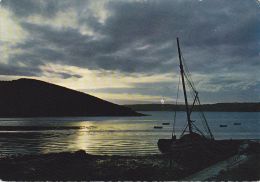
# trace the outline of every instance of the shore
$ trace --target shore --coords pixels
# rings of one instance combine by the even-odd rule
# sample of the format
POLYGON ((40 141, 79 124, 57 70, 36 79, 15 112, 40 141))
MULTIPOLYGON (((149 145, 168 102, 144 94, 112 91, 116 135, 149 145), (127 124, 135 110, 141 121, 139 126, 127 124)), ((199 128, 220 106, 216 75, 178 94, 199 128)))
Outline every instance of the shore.
POLYGON ((232 181, 259 180, 260 178, 260 173, 259 175, 260 167, 259 154, 255 154, 251 155, 236 155, 212 165, 183 179, 185 181, 232 181))
POLYGON ((249 155, 245 162, 243 162, 240 164, 236 165, 233 167, 227 168, 219 172, 218 175, 212 177, 207 179, 207 181, 251 181, 259 181, 260 179, 260 154, 249 155))
POLYGON ((12 156, 0 159, 0 179, 3 180, 67 180, 177 180, 191 173, 191 171, 179 168, 170 163, 167 156, 161 155, 135 156, 110 156, 92 155, 85 153, 86 152, 81 150, 73 153, 64 152, 62 153, 58 153, 35 155, 30 155, 12 156))
MULTIPOLYGON (((81 150, 73 153, 68 152, 47 154, 35 155, 21 155, 5 157, 0 159, 0 179, 3 180, 60 180, 169 180, 181 180, 194 173, 199 171, 207 166, 200 166, 196 169, 192 169, 187 166, 183 166, 177 165, 173 160, 171 163, 169 157, 165 155, 130 156, 110 156, 92 155, 85 153, 86 152, 81 150)), ((258 172, 260 171, 259 159, 259 155, 254 155, 249 160, 242 165, 228 171, 222 171, 218 176, 214 176, 213 180, 224 180, 228 179, 243 180, 247 179, 254 180, 260 180, 258 172)))

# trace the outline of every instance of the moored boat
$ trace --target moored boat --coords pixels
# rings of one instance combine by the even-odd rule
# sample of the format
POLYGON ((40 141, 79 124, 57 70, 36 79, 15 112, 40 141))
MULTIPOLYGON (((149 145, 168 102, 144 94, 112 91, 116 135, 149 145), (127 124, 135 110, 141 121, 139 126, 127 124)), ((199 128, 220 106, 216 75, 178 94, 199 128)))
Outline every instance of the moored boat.
POLYGON ((164 127, 160 126, 154 126, 154 129, 162 129, 164 127))
POLYGON ((218 126, 222 127, 226 127, 228 126, 224 124, 222 124, 218 126))
POLYGON ((240 145, 242 144, 242 140, 215 140, 203 111, 199 110, 199 114, 201 119, 201 123, 202 129, 195 125, 198 121, 192 120, 192 112, 195 105, 200 105, 200 101, 198 93, 192 80, 188 69, 183 62, 183 58, 180 47, 179 40, 177 37, 178 56, 179 58, 180 75, 177 95, 176 104, 178 99, 180 82, 181 82, 185 103, 187 123, 183 130, 181 134, 178 138, 175 133, 176 111, 174 117, 172 137, 167 139, 158 139, 158 147, 161 152, 170 155, 174 158, 179 160, 184 159, 188 162, 196 160, 199 161, 205 161, 207 162, 226 158, 233 155, 237 153, 240 145), (191 105, 189 105, 187 95, 188 95, 186 87, 188 87, 190 91, 193 100, 191 105))

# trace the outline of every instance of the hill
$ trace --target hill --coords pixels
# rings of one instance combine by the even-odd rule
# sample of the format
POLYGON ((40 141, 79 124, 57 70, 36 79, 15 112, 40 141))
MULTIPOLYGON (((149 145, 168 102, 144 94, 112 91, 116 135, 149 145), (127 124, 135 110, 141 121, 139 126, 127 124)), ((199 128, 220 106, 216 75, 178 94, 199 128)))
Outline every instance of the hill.
POLYGON ((26 79, 22 78, 17 80, 9 81, 0 81, 0 117, 54 117, 77 116, 141 116, 142 114, 136 112, 129 108, 115 104, 109 102, 87 94, 77 91, 56 85, 41 81, 32 79, 26 79))
MULTIPOLYGON (((206 104, 199 106, 195 106, 194 109, 196 111, 201 110, 205 111, 228 112, 260 112, 260 103, 217 103, 215 104, 206 104)), ((135 105, 124 105, 136 111, 181 111, 185 111, 185 107, 184 105, 164 104, 165 105, 157 104, 139 104, 135 105)))

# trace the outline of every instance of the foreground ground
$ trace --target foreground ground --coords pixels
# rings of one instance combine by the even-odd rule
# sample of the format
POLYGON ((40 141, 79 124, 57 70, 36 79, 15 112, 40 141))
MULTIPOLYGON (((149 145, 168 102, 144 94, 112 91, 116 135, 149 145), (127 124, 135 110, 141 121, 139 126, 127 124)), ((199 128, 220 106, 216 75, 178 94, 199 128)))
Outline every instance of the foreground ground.
POLYGON ((217 175, 213 177, 206 179, 209 181, 259 181, 260 179, 260 154, 255 155, 249 156, 248 160, 245 162, 241 164, 237 165, 232 168, 223 170, 217 175))
POLYGON ((81 150, 74 153, 62 153, 52 154, 36 155, 16 156, 4 158, 0 160, 0 179, 5 180, 145 180, 160 180, 179 179, 191 172, 179 169, 173 165, 171 167, 168 158, 162 155, 140 156, 100 156, 90 155, 81 150))
POLYGON ((260 160, 260 156, 259 154, 247 155, 241 154, 243 155, 236 155, 212 165, 202 170, 182 179, 182 180, 187 181, 242 181, 240 180, 246 181, 259 180, 260 178, 260 163, 259 158, 260 160))
MULTIPOLYGON (((180 166, 173 162, 171 163, 168 157, 163 155, 137 156, 100 156, 90 155, 81 150, 74 153, 64 153, 35 155, 13 156, 0 159, 0 179, 3 180, 181 180, 195 172, 204 167, 199 164, 197 169, 192 169, 187 166, 180 166)), ((227 171, 223 171, 218 175, 211 179, 213 180, 255 180, 260 179, 259 173, 260 169, 259 160, 259 155, 251 155, 250 160, 227 171)))

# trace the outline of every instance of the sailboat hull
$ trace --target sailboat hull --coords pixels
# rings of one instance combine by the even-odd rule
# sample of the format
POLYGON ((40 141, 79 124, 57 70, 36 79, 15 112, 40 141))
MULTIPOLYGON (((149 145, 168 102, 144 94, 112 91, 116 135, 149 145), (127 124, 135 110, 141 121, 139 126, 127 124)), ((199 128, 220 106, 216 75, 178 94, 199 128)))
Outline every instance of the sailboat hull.
POLYGON ((188 134, 183 136, 179 139, 158 139, 158 147, 161 152, 168 155, 172 158, 180 161, 189 163, 192 161, 203 162, 208 163, 224 159, 234 155, 238 153, 241 145, 246 141, 242 140, 218 140, 208 139, 196 133, 191 133, 193 134, 188 134))
POLYGON ((210 140, 206 139, 185 141, 181 139, 159 139, 158 142, 158 147, 161 152, 165 154, 169 154, 172 158, 179 159, 182 157, 188 159, 189 159, 189 156, 193 156, 193 160, 195 158, 200 159, 204 159, 211 158, 209 159, 225 158, 236 154, 239 150, 240 146, 243 142, 240 140, 210 140))

